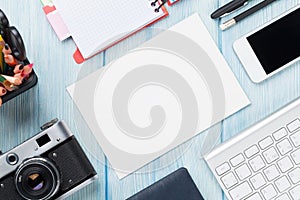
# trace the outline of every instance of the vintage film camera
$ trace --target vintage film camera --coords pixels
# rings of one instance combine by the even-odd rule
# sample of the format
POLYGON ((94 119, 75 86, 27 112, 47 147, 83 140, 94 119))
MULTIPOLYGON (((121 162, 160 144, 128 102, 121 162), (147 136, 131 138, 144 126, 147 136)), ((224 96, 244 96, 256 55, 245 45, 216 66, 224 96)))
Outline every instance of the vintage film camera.
POLYGON ((41 127, 42 131, 35 136, 24 142, 18 146, 0 156, 0 199, 11 200, 28 199, 35 200, 63 199, 72 193, 87 185, 97 178, 97 174, 76 139, 63 121, 59 121, 55 119, 41 127))

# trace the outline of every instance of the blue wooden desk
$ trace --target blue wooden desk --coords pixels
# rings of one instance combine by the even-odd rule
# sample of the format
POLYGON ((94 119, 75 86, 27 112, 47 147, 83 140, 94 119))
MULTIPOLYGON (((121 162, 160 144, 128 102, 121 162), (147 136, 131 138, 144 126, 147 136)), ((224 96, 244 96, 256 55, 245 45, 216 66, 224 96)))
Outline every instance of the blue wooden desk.
MULTIPOLYGON (((19 144, 39 131, 40 125, 56 117, 65 120, 69 125, 82 144, 98 173, 99 179, 91 185, 73 195, 68 199, 105 200, 120 200, 128 197, 182 166, 187 168, 205 199, 212 200, 226 199, 210 171, 201 157, 201 145, 203 138, 201 134, 193 139, 188 149, 178 158, 176 149, 167 156, 173 156, 177 159, 159 170, 155 166, 159 163, 160 159, 148 165, 144 168, 120 181, 103 154, 100 147, 92 142, 89 144, 85 136, 91 134, 85 123, 75 109, 71 99, 66 91, 66 87, 75 82, 78 78, 90 73, 134 48, 134 42, 138 39, 150 39, 153 33, 150 29, 146 29, 121 43, 100 54, 88 61, 82 66, 75 64, 71 56, 75 49, 74 43, 70 40, 61 43, 57 38, 44 15, 40 1, 26 0, 1 0, 0 8, 4 10, 13 25, 17 26, 25 40, 29 59, 35 64, 35 69, 39 79, 38 86, 4 105, 0 110, 0 147, 4 152, 19 144)), ((208 29, 252 103, 249 107, 230 117, 222 122, 222 134, 218 142, 219 143, 231 137, 252 124, 258 121, 287 103, 300 96, 300 66, 299 62, 270 79, 260 84, 255 84, 250 81, 232 48, 233 42, 239 37, 299 3, 299 0, 280 0, 243 21, 227 31, 223 32, 217 26, 230 17, 220 20, 211 20, 209 16, 211 12, 229 0, 184 0, 169 8, 170 16, 152 26, 165 29, 184 19, 194 12, 198 12, 208 29)), ((254 0, 249 2, 252 6, 260 1, 254 0)))

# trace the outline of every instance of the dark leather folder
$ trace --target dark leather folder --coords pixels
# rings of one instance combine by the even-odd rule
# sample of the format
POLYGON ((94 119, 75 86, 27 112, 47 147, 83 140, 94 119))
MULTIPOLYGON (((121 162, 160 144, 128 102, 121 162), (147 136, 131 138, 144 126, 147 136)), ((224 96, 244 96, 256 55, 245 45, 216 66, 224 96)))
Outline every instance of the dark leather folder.
POLYGON ((126 200, 203 200, 203 198, 196 186, 187 170, 185 168, 181 168, 162 179, 145 189, 141 191, 135 195, 126 200))

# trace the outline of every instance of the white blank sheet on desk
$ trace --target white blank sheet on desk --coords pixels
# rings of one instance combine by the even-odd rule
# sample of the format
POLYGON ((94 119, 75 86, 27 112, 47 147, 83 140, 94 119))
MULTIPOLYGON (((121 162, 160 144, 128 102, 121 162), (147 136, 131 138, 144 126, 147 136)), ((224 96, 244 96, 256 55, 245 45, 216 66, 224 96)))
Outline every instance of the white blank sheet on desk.
POLYGON ((120 179, 138 169, 227 117, 235 113, 251 103, 230 69, 198 15, 194 14, 168 30, 160 34, 124 56, 91 74, 69 87, 68 90, 75 103, 120 179))
POLYGON ((70 33, 73 39, 80 51, 83 57, 87 58, 106 48, 116 42, 124 38, 134 32, 142 28, 148 24, 162 17, 165 14, 161 9, 160 12, 154 12, 155 7, 150 6, 151 1, 147 0, 121 0, 117 1, 105 0, 53 0, 54 5, 60 14, 70 33))

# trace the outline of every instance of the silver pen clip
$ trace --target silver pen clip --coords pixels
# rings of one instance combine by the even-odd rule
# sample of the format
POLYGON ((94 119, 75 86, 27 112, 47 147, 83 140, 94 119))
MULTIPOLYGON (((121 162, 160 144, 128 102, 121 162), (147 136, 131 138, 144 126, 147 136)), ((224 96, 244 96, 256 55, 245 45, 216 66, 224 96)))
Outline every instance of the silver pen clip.
POLYGON ((225 13, 219 17, 221 18, 231 14, 232 13, 239 10, 248 4, 248 2, 246 2, 240 7, 239 7, 236 9, 228 13, 225 13))

